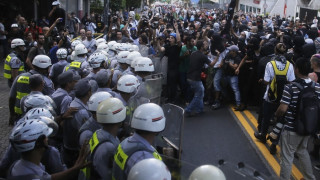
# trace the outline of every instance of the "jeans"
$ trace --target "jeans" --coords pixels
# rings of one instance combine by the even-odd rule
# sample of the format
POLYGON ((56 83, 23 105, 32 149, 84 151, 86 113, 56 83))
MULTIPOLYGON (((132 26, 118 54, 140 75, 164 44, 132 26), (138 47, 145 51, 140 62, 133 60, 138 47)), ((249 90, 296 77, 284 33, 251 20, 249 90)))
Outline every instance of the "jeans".
POLYGON ((202 83, 202 81, 197 81, 189 80, 188 78, 188 82, 191 88, 194 93, 193 99, 192 100, 189 105, 185 108, 185 110, 187 113, 191 113, 193 111, 197 112, 195 113, 199 113, 203 112, 203 103, 204 91, 204 87, 202 83))
POLYGON ((236 105, 240 105, 241 104, 241 100, 239 86, 238 76, 226 76, 225 78, 228 84, 230 84, 231 87, 235 95, 235 97, 236 105))
POLYGON ((214 69, 215 71, 213 79, 214 90, 216 91, 220 91, 222 90, 221 86, 220 82, 221 84, 221 80, 223 75, 223 70, 220 68, 216 68, 218 69, 214 69))
POLYGON ((290 178, 294 157, 294 153, 296 153, 299 158, 300 163, 302 167, 301 170, 305 180, 315 180, 315 176, 313 174, 311 162, 309 154, 307 148, 309 136, 301 136, 294 132, 293 132, 285 130, 282 132, 280 144, 281 149, 280 168, 281 166, 280 175, 280 179, 283 180, 289 180, 290 178))

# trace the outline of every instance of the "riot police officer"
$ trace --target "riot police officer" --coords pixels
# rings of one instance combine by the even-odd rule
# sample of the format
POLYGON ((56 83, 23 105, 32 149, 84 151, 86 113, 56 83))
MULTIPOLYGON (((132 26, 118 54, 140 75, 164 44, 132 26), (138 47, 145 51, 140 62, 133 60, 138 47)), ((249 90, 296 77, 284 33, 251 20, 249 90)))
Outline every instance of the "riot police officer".
POLYGON ((11 43, 11 47, 13 50, 6 58, 4 66, 4 78, 8 79, 8 86, 11 87, 13 82, 18 75, 24 72, 24 65, 23 60, 24 62, 23 55, 23 51, 25 51, 25 44, 23 40, 18 38, 14 39, 13 39, 11 43))

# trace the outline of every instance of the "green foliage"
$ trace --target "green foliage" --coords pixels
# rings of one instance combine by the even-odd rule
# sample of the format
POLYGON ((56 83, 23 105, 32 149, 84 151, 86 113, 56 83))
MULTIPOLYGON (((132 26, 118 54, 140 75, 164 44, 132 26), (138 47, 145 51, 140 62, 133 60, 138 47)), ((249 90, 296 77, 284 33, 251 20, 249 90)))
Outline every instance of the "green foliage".
POLYGON ((123 9, 123 5, 122 7, 123 0, 110 0, 109 6, 110 8, 113 12, 118 11, 121 9, 123 9))
POLYGON ((127 8, 133 7, 137 8, 140 7, 141 3, 141 0, 127 0, 126 5, 127 8))
POLYGON ((104 13, 103 12, 104 7, 102 2, 99 0, 95 0, 95 1, 90 3, 90 11, 93 12, 100 14, 104 13))

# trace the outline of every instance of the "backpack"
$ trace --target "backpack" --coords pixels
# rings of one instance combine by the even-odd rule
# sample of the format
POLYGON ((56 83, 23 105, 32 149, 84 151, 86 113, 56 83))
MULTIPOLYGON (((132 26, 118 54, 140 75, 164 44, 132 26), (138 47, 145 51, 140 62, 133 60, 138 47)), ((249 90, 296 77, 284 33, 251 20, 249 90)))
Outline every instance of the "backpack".
POLYGON ((308 87, 304 88, 304 86, 296 82, 293 82, 294 85, 297 86, 300 91, 300 94, 298 100, 296 116, 295 120, 295 124, 296 132, 300 135, 309 135, 314 134, 319 130, 320 112, 320 101, 315 91, 315 82, 312 81, 311 85, 308 85, 308 87))
POLYGON ((286 84, 288 83, 287 79, 287 75, 286 77, 289 67, 290 63, 288 60, 284 69, 282 70, 280 70, 277 68, 275 60, 270 61, 270 62, 272 65, 274 72, 275 75, 270 84, 270 87, 268 91, 268 97, 271 102, 279 103, 282 97, 283 90, 285 85, 286 84))

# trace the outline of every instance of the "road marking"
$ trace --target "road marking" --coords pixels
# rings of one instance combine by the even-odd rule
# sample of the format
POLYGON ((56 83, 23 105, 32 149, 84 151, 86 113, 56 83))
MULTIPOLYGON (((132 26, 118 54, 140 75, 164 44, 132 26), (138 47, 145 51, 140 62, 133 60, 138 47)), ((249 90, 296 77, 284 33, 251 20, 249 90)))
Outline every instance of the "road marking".
MULTIPOLYGON (((257 129, 256 130, 257 125, 257 121, 250 111, 246 110, 244 112, 245 115, 250 122, 255 128, 253 129, 252 127, 240 111, 234 111, 233 107, 230 107, 232 111, 236 116, 240 122, 247 132, 250 137, 258 148, 261 153, 277 175, 279 176, 280 174, 280 165, 273 155, 271 155, 266 145, 263 144, 258 140, 254 137, 254 133, 257 129)), ((297 167, 293 164, 292 169, 292 174, 294 178, 295 179, 299 180, 303 178, 302 174, 297 167)), ((277 159, 280 159, 280 153, 276 153, 278 154, 276 155, 277 159)), ((268 147, 271 145, 271 142, 267 141, 268 147)), ((280 152, 280 147, 279 149, 277 145, 277 152, 280 152)))

